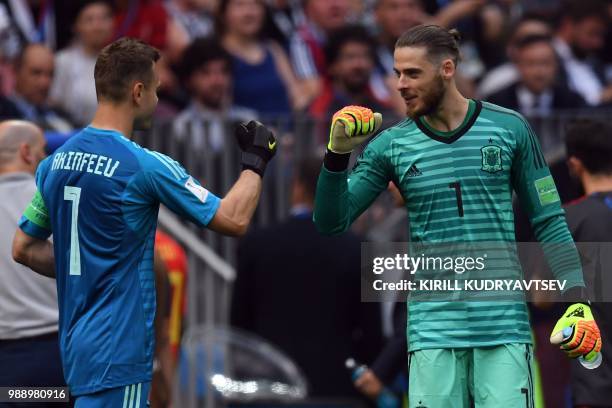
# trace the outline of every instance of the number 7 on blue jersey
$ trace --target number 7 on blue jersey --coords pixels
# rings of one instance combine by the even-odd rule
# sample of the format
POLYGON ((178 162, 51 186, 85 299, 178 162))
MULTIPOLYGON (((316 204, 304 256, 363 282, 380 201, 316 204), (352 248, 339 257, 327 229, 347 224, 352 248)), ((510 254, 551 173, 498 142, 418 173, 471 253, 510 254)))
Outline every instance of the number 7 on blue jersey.
POLYGON ((65 186, 64 189, 64 200, 72 201, 71 222, 71 235, 70 233, 71 240, 69 256, 70 256, 70 268, 69 275, 81 275, 80 251, 78 231, 78 211, 81 193, 81 187, 65 186))

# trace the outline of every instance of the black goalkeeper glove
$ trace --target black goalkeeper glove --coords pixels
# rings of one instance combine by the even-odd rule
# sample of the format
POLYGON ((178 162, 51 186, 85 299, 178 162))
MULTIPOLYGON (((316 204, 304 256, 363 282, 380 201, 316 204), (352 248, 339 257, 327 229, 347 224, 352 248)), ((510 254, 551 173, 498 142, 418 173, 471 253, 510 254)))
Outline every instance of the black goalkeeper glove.
POLYGON ((251 121, 246 124, 241 124, 236 127, 235 134, 242 153, 241 161, 243 168, 252 170, 263 177, 267 163, 272 159, 276 152, 277 142, 272 132, 258 121, 251 121))

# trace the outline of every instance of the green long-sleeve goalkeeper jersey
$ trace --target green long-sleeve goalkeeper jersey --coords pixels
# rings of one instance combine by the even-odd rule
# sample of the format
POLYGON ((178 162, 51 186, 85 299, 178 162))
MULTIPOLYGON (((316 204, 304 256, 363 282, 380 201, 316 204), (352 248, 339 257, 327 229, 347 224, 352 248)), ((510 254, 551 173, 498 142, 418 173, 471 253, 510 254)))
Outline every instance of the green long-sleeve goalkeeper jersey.
MULTIPOLYGON (((319 178, 316 195, 314 220, 319 230, 328 234, 342 233, 393 180, 405 200, 410 219, 410 235, 413 242, 439 243, 474 242, 511 242, 515 241, 512 202, 512 189, 517 192, 522 206, 529 216, 537 239, 541 242, 567 243, 562 251, 546 254, 556 279, 567 280, 566 289, 576 286, 584 286, 579 258, 566 224, 555 185, 540 149, 537 137, 521 114, 486 102, 470 101, 470 108, 462 125, 453 132, 442 133, 432 130, 422 118, 405 120, 379 134, 367 146, 351 172, 332 172, 323 167, 319 178)), ((531 337, 525 302, 464 301, 460 302, 409 302, 408 340, 410 349, 475 347, 509 343, 530 343, 531 337)), ((515 279, 521 279, 520 267, 515 279)))

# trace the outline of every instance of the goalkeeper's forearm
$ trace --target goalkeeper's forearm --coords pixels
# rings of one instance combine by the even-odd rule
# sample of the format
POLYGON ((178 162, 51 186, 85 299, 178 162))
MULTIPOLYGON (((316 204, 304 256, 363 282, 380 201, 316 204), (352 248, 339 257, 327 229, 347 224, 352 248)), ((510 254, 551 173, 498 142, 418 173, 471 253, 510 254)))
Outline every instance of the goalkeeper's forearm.
POLYGON ((333 115, 330 131, 330 137, 324 162, 319 178, 317 186, 313 219, 319 232, 330 235, 340 234, 349 228, 352 218, 351 202, 347 184, 347 170, 351 153, 354 149, 380 129, 382 122, 382 117, 380 113, 375 113, 367 108, 356 106, 348 106, 341 109, 333 115))
POLYGON ((541 244, 547 261, 555 278, 565 281, 564 297, 568 301, 574 302, 579 301, 586 301, 586 294, 580 257, 568 228, 565 218, 561 215, 557 215, 543 219, 534 225, 534 232, 537 239, 541 244))
POLYGON ((209 226, 212 230, 228 235, 235 236, 240 236, 245 234, 258 204, 262 189, 262 180, 261 176, 250 170, 243 170, 239 178, 230 190, 222 200, 216 213, 209 226))
POLYGON ((350 225, 350 212, 349 195, 347 183, 347 172, 346 168, 342 171, 335 172, 328 170, 325 164, 322 167, 319 177, 316 190, 313 220, 319 232, 328 235, 334 235, 339 234, 347 230, 350 225))

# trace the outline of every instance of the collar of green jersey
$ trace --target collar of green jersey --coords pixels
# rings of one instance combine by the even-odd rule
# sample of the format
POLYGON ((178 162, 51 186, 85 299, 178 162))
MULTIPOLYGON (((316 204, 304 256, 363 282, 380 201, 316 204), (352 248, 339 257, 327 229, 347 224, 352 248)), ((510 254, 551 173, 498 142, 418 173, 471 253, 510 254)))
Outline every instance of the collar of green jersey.
POLYGON ((482 108, 481 102, 470 99, 468 101, 468 110, 462 123, 457 128, 450 131, 442 131, 435 129, 425 121, 423 116, 416 118, 415 122, 421 131, 432 139, 445 143, 451 143, 457 140, 469 130, 476 120, 482 108))

